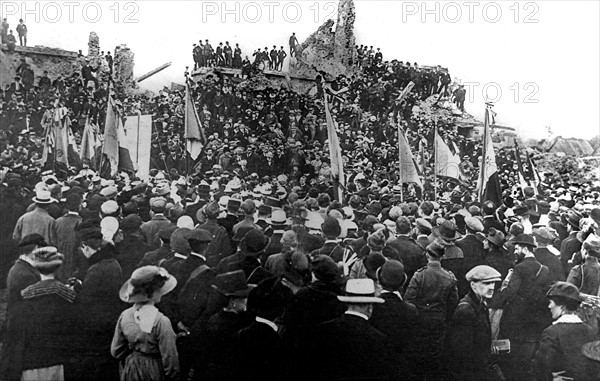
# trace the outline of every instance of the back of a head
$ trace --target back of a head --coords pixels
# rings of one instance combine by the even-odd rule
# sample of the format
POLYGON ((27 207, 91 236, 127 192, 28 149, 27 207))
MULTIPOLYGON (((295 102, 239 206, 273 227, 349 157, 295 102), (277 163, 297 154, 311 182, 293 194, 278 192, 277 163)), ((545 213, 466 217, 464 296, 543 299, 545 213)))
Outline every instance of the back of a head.
POLYGON ((434 207, 432 203, 428 201, 423 201, 419 207, 419 208, 424 216, 430 216, 432 213, 434 209, 434 207))
POLYGON ((409 219, 405 216, 400 216, 396 221, 396 230, 398 234, 406 234, 410 233, 412 226, 409 219))
POLYGON ((80 208, 82 201, 82 197, 80 194, 76 193, 70 193, 66 198, 66 200, 65 205, 68 211, 73 212, 78 212, 80 208))

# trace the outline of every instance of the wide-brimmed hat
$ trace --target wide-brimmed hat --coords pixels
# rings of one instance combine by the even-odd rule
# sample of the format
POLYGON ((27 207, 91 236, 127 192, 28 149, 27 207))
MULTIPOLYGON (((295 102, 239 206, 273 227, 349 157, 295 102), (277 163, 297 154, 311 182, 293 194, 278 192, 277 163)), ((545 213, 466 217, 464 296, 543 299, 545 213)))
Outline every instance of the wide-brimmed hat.
POLYGON ((240 244, 246 254, 255 256, 260 254, 269 246, 271 239, 268 237, 261 231, 257 229, 251 229, 244 235, 240 244))
POLYGON ((32 198, 32 201, 36 203, 37 204, 50 204, 57 201, 57 200, 51 197, 51 193, 49 191, 45 190, 40 190, 36 192, 36 196, 32 198))
POLYGON ((453 222, 448 220, 444 220, 440 225, 433 228, 432 231, 435 236, 442 239, 446 241, 453 241, 459 238, 461 236, 457 232, 457 225, 453 222))
POLYGON ((242 270, 235 271, 224 273, 219 275, 215 278, 215 282, 212 287, 222 294, 228 297, 241 297, 239 298, 247 297, 249 293, 253 287, 247 284, 247 280, 245 274, 242 270))
POLYGON ((577 302, 581 302, 582 298, 579 291, 577 287, 571 283, 558 281, 554 283, 548 291, 546 295, 547 298, 558 297, 569 299, 577 302))
POLYGON ((538 247, 534 237, 532 235, 523 233, 524 234, 519 234, 513 242, 513 244, 517 244, 529 246, 534 248, 538 247))
POLYGON ((494 244, 499 247, 503 246, 505 242, 505 237, 504 233, 492 227, 491 226, 486 237, 486 239, 494 244))
POLYGON ((369 304, 376 303, 384 303, 384 299, 375 296, 375 287, 373 279, 350 279, 346 282, 345 293, 346 295, 342 296, 338 296, 338 300, 347 303, 365 303, 369 304))
POLYGON ((48 269, 55 269, 62 265, 64 257, 62 254, 58 253, 57 248, 52 246, 46 246, 37 248, 32 251, 33 261, 33 266, 39 270, 48 269))
POLYGON ((155 266, 144 266, 135 270, 129 279, 123 284, 119 292, 120 299, 125 302, 130 303, 141 303, 151 300, 147 294, 147 290, 153 290, 152 296, 156 294, 164 295, 172 291, 177 286, 177 280, 163 268, 155 266))

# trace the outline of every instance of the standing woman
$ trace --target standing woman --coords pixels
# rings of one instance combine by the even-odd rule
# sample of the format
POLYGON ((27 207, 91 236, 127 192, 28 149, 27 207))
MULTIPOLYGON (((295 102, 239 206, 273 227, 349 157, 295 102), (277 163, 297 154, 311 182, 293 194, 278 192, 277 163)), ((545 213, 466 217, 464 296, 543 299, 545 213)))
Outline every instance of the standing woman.
POLYGON ((135 270, 128 281, 123 285, 119 293, 121 300, 128 303, 134 303, 132 307, 122 312, 116 326, 111 346, 111 355, 122 362, 120 381, 175 380, 179 372, 179 364, 176 343, 176 337, 169 319, 154 306, 160 302, 162 296, 172 291, 177 284, 177 280, 164 269, 156 266, 145 266, 135 270))
POLYGON ((545 381, 559 378, 576 381, 583 380, 594 380, 597 374, 594 363, 582 354, 583 345, 594 340, 595 336, 592 328, 585 324, 581 320, 575 313, 582 300, 578 288, 567 282, 556 282, 550 289, 546 295, 549 300, 549 307, 554 323, 543 331, 540 344, 534 357, 532 364, 533 375, 536 380, 545 381))

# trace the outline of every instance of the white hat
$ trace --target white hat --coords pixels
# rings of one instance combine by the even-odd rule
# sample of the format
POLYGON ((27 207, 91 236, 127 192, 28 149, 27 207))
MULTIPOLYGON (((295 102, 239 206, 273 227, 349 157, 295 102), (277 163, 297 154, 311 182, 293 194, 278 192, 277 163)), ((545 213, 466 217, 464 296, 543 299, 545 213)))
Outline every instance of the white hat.
POLYGON ((349 279, 346 283, 345 296, 338 296, 339 300, 346 303, 384 303, 384 299, 375 296, 375 287, 374 283, 372 279, 349 279))

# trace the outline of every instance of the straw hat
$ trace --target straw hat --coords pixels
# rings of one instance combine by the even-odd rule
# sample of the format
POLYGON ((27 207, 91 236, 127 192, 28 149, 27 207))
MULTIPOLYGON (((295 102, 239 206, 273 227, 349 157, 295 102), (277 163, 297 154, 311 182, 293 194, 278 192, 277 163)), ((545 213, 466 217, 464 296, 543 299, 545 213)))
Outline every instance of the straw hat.
POLYGON ((144 266, 135 270, 132 274, 129 280, 124 283, 119 292, 120 299, 125 302, 130 303, 138 303, 150 301, 147 291, 151 290, 153 292, 152 296, 157 294, 162 296, 172 291, 177 286, 177 280, 164 269, 156 266, 144 266))

